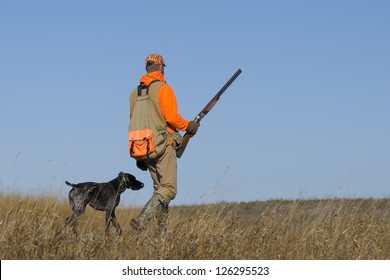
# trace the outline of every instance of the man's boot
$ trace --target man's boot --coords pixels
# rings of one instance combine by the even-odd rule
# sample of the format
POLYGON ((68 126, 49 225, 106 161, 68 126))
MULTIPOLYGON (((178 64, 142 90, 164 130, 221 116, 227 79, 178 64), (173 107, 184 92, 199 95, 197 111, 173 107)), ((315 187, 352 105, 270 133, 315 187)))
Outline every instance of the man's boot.
POLYGON ((159 236, 166 233, 168 226, 168 213, 169 215, 168 203, 163 203, 162 206, 163 206, 160 210, 156 215, 157 223, 157 228, 155 233, 157 237, 158 236, 159 236))
POLYGON ((167 208, 168 203, 165 200, 160 194, 155 193, 146 204, 137 218, 131 220, 130 224, 133 228, 139 232, 143 231, 151 220, 157 215, 159 215, 164 212, 167 208))

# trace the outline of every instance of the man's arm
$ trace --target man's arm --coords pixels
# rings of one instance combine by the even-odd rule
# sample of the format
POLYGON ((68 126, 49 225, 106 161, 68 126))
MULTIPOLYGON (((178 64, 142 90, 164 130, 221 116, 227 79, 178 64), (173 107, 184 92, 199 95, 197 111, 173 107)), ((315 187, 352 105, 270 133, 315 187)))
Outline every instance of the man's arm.
POLYGON ((159 100, 162 113, 164 118, 170 127, 177 130, 184 131, 188 128, 188 121, 183 118, 178 112, 178 106, 177 102, 176 97, 172 88, 169 85, 165 84, 160 87, 159 94, 159 100))

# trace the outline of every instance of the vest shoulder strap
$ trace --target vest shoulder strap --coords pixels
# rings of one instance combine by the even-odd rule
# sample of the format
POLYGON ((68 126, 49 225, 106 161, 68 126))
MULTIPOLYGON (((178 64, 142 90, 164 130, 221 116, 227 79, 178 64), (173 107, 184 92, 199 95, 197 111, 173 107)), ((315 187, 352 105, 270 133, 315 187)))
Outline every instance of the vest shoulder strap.
POLYGON ((141 83, 138 87, 137 97, 138 96, 139 98, 142 94, 142 90, 145 89, 146 89, 146 95, 149 95, 149 89, 152 84, 158 82, 165 83, 158 80, 155 80, 153 81, 147 86, 141 83))

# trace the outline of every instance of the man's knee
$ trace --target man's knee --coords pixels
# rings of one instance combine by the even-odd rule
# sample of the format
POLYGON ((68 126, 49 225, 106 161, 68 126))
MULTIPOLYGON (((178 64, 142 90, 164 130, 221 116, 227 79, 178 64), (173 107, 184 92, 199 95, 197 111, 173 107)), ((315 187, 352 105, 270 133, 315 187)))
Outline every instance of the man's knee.
POLYGON ((175 198, 175 197, 177 193, 177 188, 174 186, 161 186, 155 190, 155 192, 161 195, 166 201, 168 203, 175 198))

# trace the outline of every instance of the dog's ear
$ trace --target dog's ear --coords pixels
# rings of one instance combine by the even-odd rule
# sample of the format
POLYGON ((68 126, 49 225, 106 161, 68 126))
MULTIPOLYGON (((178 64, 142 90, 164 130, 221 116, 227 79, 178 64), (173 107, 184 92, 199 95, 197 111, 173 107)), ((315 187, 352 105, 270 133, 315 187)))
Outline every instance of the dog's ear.
POLYGON ((123 177, 124 173, 122 171, 118 173, 118 176, 123 177))

